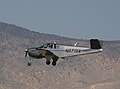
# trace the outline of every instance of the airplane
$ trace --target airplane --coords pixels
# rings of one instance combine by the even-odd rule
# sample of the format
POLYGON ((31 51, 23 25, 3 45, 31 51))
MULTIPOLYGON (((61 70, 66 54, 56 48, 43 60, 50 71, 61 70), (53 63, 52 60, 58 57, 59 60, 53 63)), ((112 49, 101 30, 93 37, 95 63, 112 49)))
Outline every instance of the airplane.
POLYGON ((77 46, 77 43, 76 43, 72 46, 73 45, 69 45, 59 44, 55 42, 51 43, 47 43, 39 47, 29 48, 25 50, 26 54, 25 52, 25 58, 26 58, 28 54, 30 58, 30 61, 28 62, 28 66, 31 66, 31 58, 40 59, 45 58, 46 60, 46 64, 49 65, 50 65, 51 61, 51 59, 53 60, 52 63, 53 66, 55 66, 58 59, 60 58, 64 59, 70 57, 80 55, 84 55, 92 53, 96 53, 104 51, 103 50, 101 46, 100 41, 97 39, 90 39, 90 47, 83 47, 77 46))

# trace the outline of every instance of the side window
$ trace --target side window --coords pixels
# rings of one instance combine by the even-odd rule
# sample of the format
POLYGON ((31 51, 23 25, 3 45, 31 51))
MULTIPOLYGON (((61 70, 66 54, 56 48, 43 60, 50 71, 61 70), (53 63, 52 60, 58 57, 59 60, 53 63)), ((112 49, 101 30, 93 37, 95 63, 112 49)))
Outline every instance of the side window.
POLYGON ((53 44, 49 44, 49 48, 53 49, 51 48, 53 48, 53 44))

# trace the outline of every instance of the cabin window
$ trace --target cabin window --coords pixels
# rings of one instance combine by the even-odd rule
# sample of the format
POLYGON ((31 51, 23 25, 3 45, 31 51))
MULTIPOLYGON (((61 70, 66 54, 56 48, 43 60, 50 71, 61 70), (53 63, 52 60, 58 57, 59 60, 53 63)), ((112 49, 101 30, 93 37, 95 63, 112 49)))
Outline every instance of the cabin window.
POLYGON ((47 48, 48 46, 48 44, 44 45, 44 48, 47 48))
POLYGON ((53 44, 49 44, 49 48, 53 49, 51 48, 53 48, 53 44))
POLYGON ((57 45, 55 44, 46 44, 38 48, 45 48, 56 49, 57 47, 57 45))
POLYGON ((49 48, 54 49, 56 49, 56 44, 49 44, 49 48))

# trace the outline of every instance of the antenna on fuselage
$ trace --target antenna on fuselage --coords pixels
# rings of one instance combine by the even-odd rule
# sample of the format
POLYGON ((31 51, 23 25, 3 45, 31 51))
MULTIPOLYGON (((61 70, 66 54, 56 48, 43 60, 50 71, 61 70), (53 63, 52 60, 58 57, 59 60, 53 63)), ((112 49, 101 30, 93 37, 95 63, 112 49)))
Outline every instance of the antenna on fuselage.
POLYGON ((78 42, 77 42, 73 45, 76 46, 77 46, 78 42))

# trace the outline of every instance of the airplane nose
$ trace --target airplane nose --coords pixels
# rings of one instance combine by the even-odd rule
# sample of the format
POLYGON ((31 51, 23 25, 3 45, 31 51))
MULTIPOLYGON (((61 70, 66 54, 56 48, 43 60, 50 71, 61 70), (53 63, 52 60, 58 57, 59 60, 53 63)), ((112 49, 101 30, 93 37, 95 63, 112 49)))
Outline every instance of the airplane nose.
POLYGON ((39 52, 35 49, 37 48, 27 48, 29 49, 25 49, 25 57, 26 59, 27 55, 34 57, 35 57, 39 56, 39 52))

